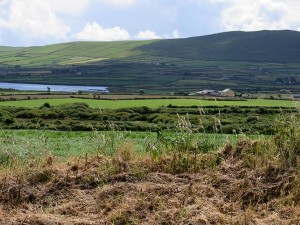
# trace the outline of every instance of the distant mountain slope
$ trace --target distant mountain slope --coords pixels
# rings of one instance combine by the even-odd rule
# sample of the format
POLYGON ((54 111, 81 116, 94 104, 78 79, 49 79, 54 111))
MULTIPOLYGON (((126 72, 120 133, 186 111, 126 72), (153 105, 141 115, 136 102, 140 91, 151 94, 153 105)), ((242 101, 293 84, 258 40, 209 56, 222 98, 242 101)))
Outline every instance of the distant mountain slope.
POLYGON ((34 66, 51 65, 65 65, 83 63, 83 64, 88 63, 95 62, 103 60, 123 58, 131 56, 134 52, 136 55, 139 51, 131 51, 134 49, 142 45, 146 45, 155 42, 151 40, 149 41, 130 41, 108 42, 77 42, 57 44, 44 46, 21 48, 0 47, 0 64, 9 65, 34 66))
POLYGON ((0 65, 13 65, 30 66, 53 65, 88 64, 110 59, 123 59, 138 60, 142 58, 145 60, 149 59, 150 61, 155 57, 164 57, 167 59, 173 58, 178 59, 222 61, 242 61, 265 62, 277 62, 281 63, 294 62, 300 62, 300 32, 285 30, 287 31, 269 31, 247 32, 228 32, 199 37, 164 40, 140 41, 102 42, 81 42, 65 43, 39 47, 18 48, 6 47, 0 46, 0 65))
POLYGON ((183 39, 163 40, 139 47, 138 49, 146 54, 156 56, 175 57, 191 59, 209 60, 228 61, 252 61, 275 62, 300 62, 300 32, 285 30, 287 31, 269 31, 247 32, 229 32, 199 37, 195 37, 183 39))

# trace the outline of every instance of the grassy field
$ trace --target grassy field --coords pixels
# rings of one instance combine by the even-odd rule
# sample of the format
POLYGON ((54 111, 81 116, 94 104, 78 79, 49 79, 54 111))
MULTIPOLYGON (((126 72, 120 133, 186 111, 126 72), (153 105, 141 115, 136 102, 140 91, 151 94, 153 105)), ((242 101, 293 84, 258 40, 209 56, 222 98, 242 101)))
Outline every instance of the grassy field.
POLYGON ((166 106, 170 105, 177 106, 200 106, 198 107, 207 106, 246 106, 269 107, 293 107, 299 105, 299 103, 294 101, 286 100, 278 100, 256 99, 252 99, 245 101, 217 101, 209 100, 187 99, 160 99, 138 100, 103 100, 85 99, 67 98, 65 99, 46 99, 30 100, 10 101, 0 102, 0 106, 7 106, 28 107, 30 108, 42 106, 46 102, 53 106, 69 103, 83 102, 87 103, 90 107, 97 108, 105 108, 112 109, 132 107, 139 107, 146 106, 152 108, 156 108, 162 106, 166 106))
MULTIPOLYGON (((130 144, 136 153, 144 154, 149 146, 157 144, 157 134, 153 132, 118 132, 114 131, 100 132, 96 131, 90 132, 72 132, 25 130, 0 130, 0 164, 4 163, 6 156, 10 155, 20 159, 27 159, 33 157, 41 156, 49 154, 64 159, 76 156, 83 156, 86 154, 99 154, 112 155, 126 143, 130 144)), ((235 144, 237 140, 244 135, 211 134, 197 133, 199 134, 192 134, 192 138, 195 140, 209 140, 213 142, 217 148, 223 146, 225 142, 229 142, 235 144)), ((173 138, 178 134, 172 133, 165 133, 164 136, 168 138, 173 138)), ((255 138, 260 137, 256 135, 249 135, 246 137, 255 138)))
POLYGON ((257 137, 253 140, 240 136, 232 137, 236 140, 240 138, 236 143, 229 143, 225 137, 194 134, 192 141, 190 131, 180 133, 174 132, 170 138, 174 138, 165 145, 165 139, 156 140, 155 134, 149 133, 100 132, 78 133, 30 131, 9 132, 2 130, 0 134, 0 224, 14 225, 19 224, 110 224, 114 225, 165 224, 300 224, 299 214, 300 210, 299 147, 299 120, 291 118, 278 131, 276 138, 257 137), (142 140, 144 147, 148 137, 153 141, 141 155, 136 149, 136 139, 142 140), (220 145, 209 146, 212 141, 223 140, 220 145))

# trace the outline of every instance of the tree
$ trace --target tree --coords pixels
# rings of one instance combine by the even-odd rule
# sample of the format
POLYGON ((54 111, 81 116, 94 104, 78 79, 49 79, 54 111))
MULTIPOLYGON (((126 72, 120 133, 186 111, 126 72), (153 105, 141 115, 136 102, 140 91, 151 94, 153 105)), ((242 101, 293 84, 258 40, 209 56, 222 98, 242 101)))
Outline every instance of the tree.
POLYGON ((49 103, 48 104, 47 102, 43 104, 43 107, 48 108, 50 108, 51 107, 49 103))
POLYGON ((139 95, 144 95, 145 93, 146 92, 142 89, 141 88, 138 92, 139 95))

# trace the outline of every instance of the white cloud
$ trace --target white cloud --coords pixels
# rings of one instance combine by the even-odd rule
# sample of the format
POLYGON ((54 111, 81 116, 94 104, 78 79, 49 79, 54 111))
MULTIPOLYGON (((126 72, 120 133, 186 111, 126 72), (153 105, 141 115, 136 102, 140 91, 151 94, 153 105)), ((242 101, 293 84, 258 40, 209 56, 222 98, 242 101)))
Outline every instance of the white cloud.
POLYGON ((179 38, 180 36, 179 31, 178 30, 174 30, 172 33, 173 38, 179 38))
POLYGON ((20 34, 28 39, 51 38, 58 40, 61 39, 65 39, 67 34, 70 32, 70 28, 57 18, 56 14, 52 11, 50 7, 42 0, 12 0, 8 1, 4 1, 5 3, 1 9, 0 22, 0 28, 4 28, 9 30, 13 30, 19 32, 20 34))
POLYGON ((137 2, 137 0, 97 0, 102 3, 111 4, 118 7, 130 6, 137 2))
POLYGON ((147 30, 143 31, 141 31, 134 37, 137 39, 151 40, 152 39, 166 39, 179 38, 180 36, 179 32, 178 30, 174 30, 171 34, 157 35, 155 31, 147 30))
POLYGON ((299 10, 300 12, 300 1, 290 0, 242 0, 209 0, 210 2, 215 3, 220 3, 224 4, 224 8, 221 15, 221 19, 222 25, 225 30, 241 30, 250 31, 268 29, 268 30, 291 29, 299 29, 300 17, 299 10))
POLYGON ((162 37, 160 38, 167 39, 175 39, 180 38, 180 35, 178 30, 173 30, 171 34, 166 34, 162 35, 162 37))
POLYGON ((128 31, 117 26, 112 28, 105 28, 101 27, 98 23, 94 22, 90 23, 87 23, 81 32, 75 34, 75 38, 79 39, 80 40, 99 41, 109 41, 128 40, 130 37, 128 31))
POLYGON ((145 40, 154 39, 160 39, 161 37, 156 34, 156 32, 150 30, 146 30, 144 31, 140 31, 136 37, 138 39, 147 39, 145 40))

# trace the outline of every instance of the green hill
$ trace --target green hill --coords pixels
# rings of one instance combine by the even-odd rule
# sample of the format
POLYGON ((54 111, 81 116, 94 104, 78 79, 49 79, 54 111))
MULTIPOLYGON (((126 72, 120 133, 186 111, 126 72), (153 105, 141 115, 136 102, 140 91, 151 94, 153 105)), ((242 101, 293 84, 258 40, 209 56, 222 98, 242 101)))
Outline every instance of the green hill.
POLYGON ((32 66, 45 65, 51 65, 55 64, 59 65, 94 62, 111 59, 125 59, 139 56, 143 58, 152 57, 180 58, 194 60, 238 61, 271 62, 287 63, 288 62, 300 62, 300 33, 295 31, 290 31, 269 31, 247 32, 229 32, 205 36, 179 39, 147 41, 132 41, 110 42, 81 42, 67 43, 38 47, 20 48, 0 47, 0 64, 32 66))
POLYGON ((169 40, 163 40, 138 48, 147 54, 165 56, 167 57, 174 56, 181 58, 193 59, 227 61, 251 61, 274 62, 300 62, 300 33, 295 31, 261 31, 257 32, 230 32, 199 37, 194 37, 185 39, 169 40))
POLYGON ((118 58, 122 58, 130 56, 132 49, 136 48, 142 45, 147 45, 153 41, 125 41, 123 42, 81 42, 65 43, 38 47, 18 48, 0 47, 0 57, 1 55, 0 63, 7 65, 35 66, 48 65, 61 65, 82 63, 86 63, 98 61, 118 58))
POLYGON ((142 89, 150 92, 165 91, 197 91, 205 88, 214 89, 230 88, 242 91, 278 91, 285 89, 295 92, 300 92, 300 32, 284 30, 286 31, 231 32, 229 32, 198 37, 164 40, 105 42, 77 42, 57 44, 45 46, 12 48, 0 46, 0 82, 16 82, 35 83, 108 86, 111 91, 133 92, 142 89))

